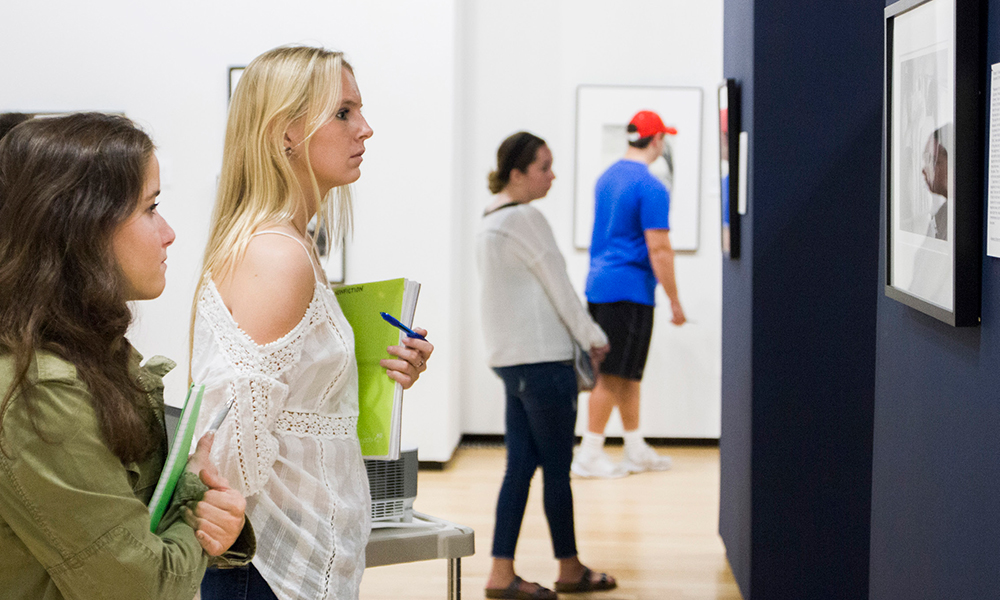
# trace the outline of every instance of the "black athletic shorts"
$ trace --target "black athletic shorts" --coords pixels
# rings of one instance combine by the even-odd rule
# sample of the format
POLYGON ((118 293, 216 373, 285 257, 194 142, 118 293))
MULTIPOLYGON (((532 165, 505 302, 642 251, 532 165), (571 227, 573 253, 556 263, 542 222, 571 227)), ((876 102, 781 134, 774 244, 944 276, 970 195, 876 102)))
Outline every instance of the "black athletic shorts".
POLYGON ((588 303, 589 312, 609 337, 610 350, 600 367, 600 372, 636 381, 641 380, 648 354, 652 334, 654 307, 627 301, 610 303, 588 303))

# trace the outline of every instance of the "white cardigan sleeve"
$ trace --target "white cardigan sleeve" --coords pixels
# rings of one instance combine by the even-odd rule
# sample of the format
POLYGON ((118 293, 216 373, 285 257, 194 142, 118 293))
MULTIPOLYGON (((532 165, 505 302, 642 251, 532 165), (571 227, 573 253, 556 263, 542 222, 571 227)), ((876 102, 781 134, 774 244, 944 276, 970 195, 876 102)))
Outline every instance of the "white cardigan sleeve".
POLYGON ((608 339, 604 331, 594 322, 589 313, 583 306, 568 277, 565 260, 558 248, 550 226, 542 213, 528 205, 519 213, 525 218, 514 221, 511 235, 518 243, 512 246, 520 251, 522 259, 541 284, 560 318, 574 339, 585 349, 608 345, 608 339))

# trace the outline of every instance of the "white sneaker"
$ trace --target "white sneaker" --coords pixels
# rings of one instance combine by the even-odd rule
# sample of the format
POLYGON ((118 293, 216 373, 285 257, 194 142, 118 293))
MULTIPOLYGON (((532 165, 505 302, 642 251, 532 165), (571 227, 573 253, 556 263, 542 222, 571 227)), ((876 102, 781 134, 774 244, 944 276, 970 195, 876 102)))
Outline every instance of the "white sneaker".
POLYGON ((596 451, 580 449, 577 452, 571 465, 571 472, 581 477, 594 478, 605 478, 610 479, 624 477, 630 473, 620 465, 613 462, 606 452, 602 450, 596 451))
POLYGON ((672 465, 672 459, 668 456, 661 456, 648 444, 644 443, 637 448, 632 448, 626 447, 624 454, 624 458, 620 466, 630 473, 639 473, 645 471, 664 471, 670 469, 672 465))

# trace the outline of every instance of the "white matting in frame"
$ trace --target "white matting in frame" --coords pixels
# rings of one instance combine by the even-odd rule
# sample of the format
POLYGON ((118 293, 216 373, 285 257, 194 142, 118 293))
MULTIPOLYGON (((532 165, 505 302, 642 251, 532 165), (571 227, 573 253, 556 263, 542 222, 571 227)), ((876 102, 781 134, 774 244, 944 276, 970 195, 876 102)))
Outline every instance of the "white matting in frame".
POLYGON ((696 251, 699 243, 700 193, 700 167, 702 132, 702 90, 698 88, 581 85, 577 90, 576 154, 573 239, 575 248, 583 250, 589 248, 593 225, 595 184, 600 175, 612 164, 622 158, 627 148, 627 124, 639 110, 651 110, 660 115, 665 125, 678 129, 676 136, 668 136, 664 155, 650 166, 650 171, 665 184, 670 192, 670 237, 673 248, 678 251, 696 251))
POLYGON ((918 298, 949 311, 954 311, 954 205, 955 191, 954 124, 955 120, 954 83, 955 48, 954 44, 955 6, 952 0, 935 0, 918 6, 895 17, 893 43, 891 127, 892 159, 890 166, 891 266, 889 284, 918 298), (936 183, 935 175, 943 180, 936 183))

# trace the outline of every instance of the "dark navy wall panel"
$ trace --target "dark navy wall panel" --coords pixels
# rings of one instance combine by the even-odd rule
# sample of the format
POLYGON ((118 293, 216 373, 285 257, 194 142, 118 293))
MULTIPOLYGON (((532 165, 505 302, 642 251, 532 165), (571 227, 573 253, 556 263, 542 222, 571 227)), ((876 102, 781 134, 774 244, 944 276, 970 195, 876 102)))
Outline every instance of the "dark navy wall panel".
POLYGON ((754 403, 753 598, 865 598, 868 590, 871 442, 874 396, 881 127, 882 3, 876 0, 854 0, 820 3, 757 1, 754 196, 754 403))
POLYGON ((751 80, 752 115, 744 114, 744 129, 751 133, 749 214, 742 233, 752 249, 741 261, 751 263, 724 267, 722 493, 720 526, 731 562, 746 555, 743 538, 727 529, 727 519, 746 518, 744 506, 730 505, 749 496, 749 583, 741 566, 732 566, 747 600, 866 598, 868 593, 869 532, 879 246, 882 46, 882 0, 847 0, 813 3, 769 0, 726 0, 725 75, 751 80), (729 47, 743 45, 746 31, 733 32, 729 14, 752 13, 752 54, 729 47), (749 468, 749 485, 725 468, 749 468), (748 463, 729 453, 750 448, 748 463), (750 358, 751 372, 729 361, 750 358), (749 332, 739 327, 749 321, 749 332))
MULTIPOLYGON (((725 542, 729 562, 736 580, 745 597, 749 596, 751 565, 751 401, 752 397, 751 356, 753 241, 752 237, 753 213, 741 218, 741 259, 723 261, 723 287, 722 392, 722 416, 720 446, 721 489, 719 531, 725 542)), ((754 110, 753 57, 753 2, 727 2, 724 15, 724 76, 737 80, 741 87, 743 129, 751 128, 754 110)))
MULTIPOLYGON (((982 323, 980 328, 954 329, 881 295, 878 301, 878 328, 876 397, 874 429, 870 597, 874 600, 909 600, 1000 597, 1000 509, 1000 361, 1000 259, 983 258, 982 323)), ((981 74, 989 92, 989 63, 1000 62, 1000 0, 988 1, 987 60, 981 74)), ((982 126, 988 134, 988 108, 984 103, 982 126)))

